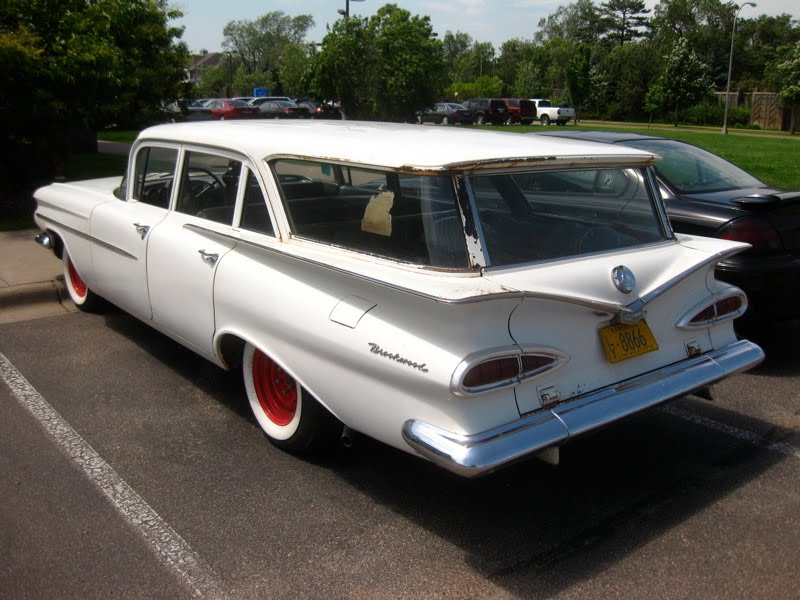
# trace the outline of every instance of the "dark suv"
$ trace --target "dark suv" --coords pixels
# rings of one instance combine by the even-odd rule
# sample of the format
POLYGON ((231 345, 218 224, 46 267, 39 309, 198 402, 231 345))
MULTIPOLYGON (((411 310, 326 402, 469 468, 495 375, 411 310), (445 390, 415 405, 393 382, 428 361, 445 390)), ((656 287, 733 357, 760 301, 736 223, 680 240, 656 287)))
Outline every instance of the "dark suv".
POLYGON ((535 104, 530 100, 526 99, 506 98, 502 100, 506 102, 508 109, 508 116, 505 123, 509 124, 520 123, 527 126, 537 119, 537 113, 535 104))
POLYGON ((509 116, 508 107, 504 101, 500 99, 482 98, 473 98, 463 102, 464 106, 473 112, 474 116, 474 123, 480 125, 487 123, 496 124, 504 124, 509 116))

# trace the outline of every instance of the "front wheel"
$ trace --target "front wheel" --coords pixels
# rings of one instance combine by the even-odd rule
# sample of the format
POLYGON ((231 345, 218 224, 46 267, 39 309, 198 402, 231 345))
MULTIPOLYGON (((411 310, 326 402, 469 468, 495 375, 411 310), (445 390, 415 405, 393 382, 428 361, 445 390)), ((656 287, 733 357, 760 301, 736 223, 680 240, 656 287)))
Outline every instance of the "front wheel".
POLYGON ((550 123, 550 119, 548 115, 542 115, 540 121, 542 126, 548 126, 550 123))
POLYGON ((82 278, 72 261, 65 247, 62 253, 62 261, 64 272, 64 278, 67 290, 73 302, 78 309, 87 312, 95 312, 101 307, 102 299, 90 290, 88 286, 82 278))
POLYGON ((285 450, 296 452, 316 450, 331 446, 341 432, 342 424, 330 413, 287 372, 271 358, 249 343, 245 347, 242 366, 245 386, 251 409, 265 435, 272 444, 285 450))

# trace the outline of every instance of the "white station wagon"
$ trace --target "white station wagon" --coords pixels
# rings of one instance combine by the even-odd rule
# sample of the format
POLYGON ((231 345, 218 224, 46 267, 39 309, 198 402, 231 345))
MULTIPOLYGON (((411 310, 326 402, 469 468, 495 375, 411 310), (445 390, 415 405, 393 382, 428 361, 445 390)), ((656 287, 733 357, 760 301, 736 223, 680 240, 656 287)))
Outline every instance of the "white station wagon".
POLYGON ((68 291, 77 306, 91 311, 105 298, 223 368, 242 368, 249 404, 270 442, 291 452, 318 449, 358 431, 467 477, 484 474, 530 455, 557 461, 558 448, 572 438, 642 410, 705 388, 764 359, 760 347, 736 337, 731 322, 746 310, 748 300, 740 290, 713 278, 716 263, 747 245, 672 233, 651 170, 653 155, 630 148, 506 133, 355 122, 285 122, 180 123, 146 129, 133 146, 126 177, 51 185, 36 191, 38 240, 62 258, 68 291))

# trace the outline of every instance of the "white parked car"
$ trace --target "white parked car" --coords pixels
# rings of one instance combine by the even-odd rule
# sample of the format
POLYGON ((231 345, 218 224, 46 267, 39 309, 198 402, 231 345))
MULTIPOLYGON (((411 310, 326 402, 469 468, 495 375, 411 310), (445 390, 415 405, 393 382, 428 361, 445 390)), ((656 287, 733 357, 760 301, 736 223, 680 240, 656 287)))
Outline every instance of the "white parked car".
POLYGON ((143 131, 133 147, 126 177, 50 185, 37 191, 39 240, 62 257, 69 294, 80 308, 95 309, 104 297, 223 368, 242 368, 249 404, 270 442, 292 452, 320 448, 356 431, 424 457, 460 475, 476 476, 534 454, 555 460, 558 447, 577 436, 647 408, 704 388, 763 360, 761 348, 735 336, 731 322, 747 309, 745 294, 713 277, 717 262, 748 247, 740 243, 673 234, 657 194, 651 154, 631 148, 506 133, 353 122, 243 122, 166 124, 143 131))

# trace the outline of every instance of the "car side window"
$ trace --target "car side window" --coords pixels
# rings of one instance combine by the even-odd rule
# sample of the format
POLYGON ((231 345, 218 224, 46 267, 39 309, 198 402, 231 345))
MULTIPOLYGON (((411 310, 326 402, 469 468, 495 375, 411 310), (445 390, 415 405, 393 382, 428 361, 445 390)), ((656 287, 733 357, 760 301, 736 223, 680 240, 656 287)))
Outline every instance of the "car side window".
POLYGON ((242 167, 242 162, 223 156, 201 152, 189 151, 185 156, 176 210, 178 212, 230 225, 232 222, 242 167))
POLYGON ((468 268, 469 264, 463 227, 456 201, 453 183, 450 177, 403 174, 367 168, 308 161, 281 159, 271 163, 277 179, 293 235, 302 238, 413 264, 455 269, 468 268))
POLYGON ((178 153, 177 149, 152 146, 141 148, 137 153, 135 161, 134 174, 135 179, 133 197, 137 201, 167 209, 169 205, 175 174, 178 153))
POLYGON ((241 228, 247 230, 274 236, 274 228, 270 217, 265 198, 256 176, 251 170, 245 167, 243 177, 245 185, 241 221, 241 228))

